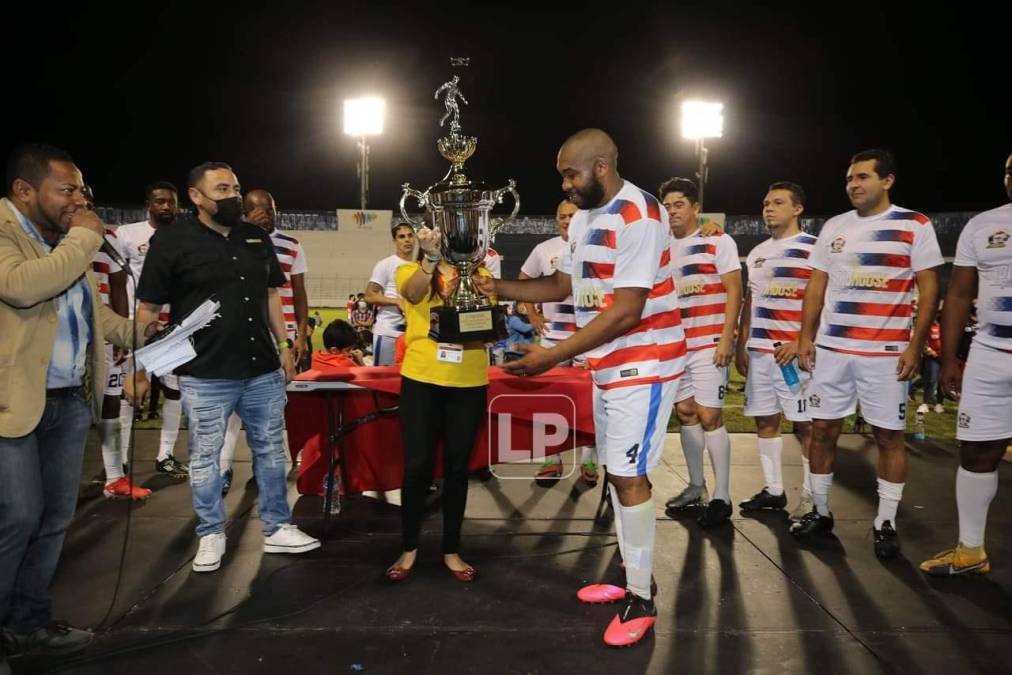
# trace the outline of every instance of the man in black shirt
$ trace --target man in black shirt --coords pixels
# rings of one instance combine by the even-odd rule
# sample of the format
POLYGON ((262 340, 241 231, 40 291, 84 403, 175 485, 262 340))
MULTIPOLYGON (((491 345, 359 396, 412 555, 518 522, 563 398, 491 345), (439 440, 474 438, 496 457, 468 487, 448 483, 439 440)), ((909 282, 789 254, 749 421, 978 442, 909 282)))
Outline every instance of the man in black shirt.
POLYGON ((225 521, 219 461, 227 420, 234 410, 245 423, 259 491, 259 509, 265 537, 265 553, 298 553, 318 548, 321 544, 290 523, 291 512, 287 501, 283 441, 285 385, 295 375, 291 342, 287 337, 278 289, 286 282, 269 237, 257 226, 242 222, 242 201, 237 177, 226 163, 207 162, 192 169, 188 178, 188 193, 197 210, 197 217, 180 218, 169 237, 159 231, 153 236, 137 292, 140 322, 156 317, 162 303, 170 303, 172 323, 179 322, 209 297, 220 302, 219 316, 193 336, 196 358, 176 369, 189 423, 190 477, 200 545, 192 567, 197 572, 218 570, 225 547, 225 521))

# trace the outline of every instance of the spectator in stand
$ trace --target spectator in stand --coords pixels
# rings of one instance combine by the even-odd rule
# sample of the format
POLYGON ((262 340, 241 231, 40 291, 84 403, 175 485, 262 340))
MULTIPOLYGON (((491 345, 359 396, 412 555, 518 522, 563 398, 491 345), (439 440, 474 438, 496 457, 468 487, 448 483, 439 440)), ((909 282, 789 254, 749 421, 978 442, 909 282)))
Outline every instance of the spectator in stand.
POLYGON ((314 370, 325 371, 329 369, 360 366, 364 365, 360 343, 355 331, 348 322, 339 319, 330 323, 323 332, 324 349, 314 353, 312 357, 312 366, 314 370))
POLYGON ((939 312, 929 329, 929 335, 925 344, 922 365, 923 402, 918 409, 918 413, 926 413, 932 406, 935 413, 944 413, 944 408, 941 398, 938 393, 939 376, 941 368, 941 325, 939 319, 941 312, 941 304, 939 312))

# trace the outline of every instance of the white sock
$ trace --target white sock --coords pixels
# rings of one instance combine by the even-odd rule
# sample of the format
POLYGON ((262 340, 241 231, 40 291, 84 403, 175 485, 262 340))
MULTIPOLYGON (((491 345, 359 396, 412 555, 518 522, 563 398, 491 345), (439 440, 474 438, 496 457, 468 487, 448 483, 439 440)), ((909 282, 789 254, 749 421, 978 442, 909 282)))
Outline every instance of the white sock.
POLYGON ((101 449, 106 476, 106 483, 110 483, 123 477, 122 460, 122 455, 120 447, 119 421, 117 418, 109 419, 102 418, 98 424, 98 432, 101 444, 101 449))
POLYGON ((585 446, 581 448, 581 456, 580 463, 582 464, 587 462, 593 458, 595 448, 592 446, 585 446))
MULTIPOLYGON (((621 559, 625 562, 625 554, 623 538, 622 521, 617 515, 614 519, 614 523, 621 559)), ((609 482, 608 489, 610 492, 612 503, 615 509, 615 513, 617 514, 620 505, 617 492, 613 484, 609 482)))
POLYGON ((704 434, 701 424, 688 426, 683 424, 680 428, 680 437, 682 449, 686 460, 690 479, 690 484, 696 486, 705 486, 705 479, 703 469, 703 450, 705 445, 704 434))
POLYGON ((829 506, 829 497, 833 479, 833 473, 823 474, 810 473, 810 478, 813 502, 820 515, 827 516, 832 515, 829 506))
POLYGON ((120 403, 119 425, 120 433, 120 447, 122 455, 122 463, 128 465, 131 434, 134 412, 133 406, 128 403, 124 398, 120 403))
POLYGON ((225 435, 220 457, 220 471, 223 475, 227 470, 231 469, 234 456, 239 433, 241 429, 241 420, 237 413, 233 412, 227 423, 225 435))
POLYGON ((627 589, 644 599, 651 599, 652 560, 654 544, 656 521, 652 498, 636 506, 624 506, 616 502, 616 521, 621 520, 624 544, 624 560, 626 575, 627 589))
POLYGON ((807 457, 802 456, 803 470, 802 493, 811 496, 812 492, 810 461, 807 457))
POLYGON ((897 511, 905 483, 893 483, 878 477, 878 492, 879 500, 877 517, 875 518, 874 525, 875 529, 881 529, 884 522, 890 521, 895 530, 896 524, 896 517, 897 511))
POLYGON ((178 436, 182 412, 182 404, 181 400, 174 400, 166 398, 163 404, 161 414, 162 429, 161 430, 159 451, 156 460, 161 461, 172 455, 176 441, 178 436))
POLYGON ((782 462, 783 440, 781 436, 774 438, 758 438, 759 457, 767 491, 772 495, 779 496, 783 494, 782 462))
POLYGON ((976 547, 984 544, 986 520, 989 506, 996 494, 998 487, 998 472, 980 473, 971 472, 960 467, 957 473, 956 484, 956 492, 959 520, 959 542, 966 547, 976 547))
POLYGON ((729 488, 730 456, 730 440, 726 428, 722 426, 716 430, 704 433, 705 442, 709 455, 715 479, 713 498, 730 503, 729 488))

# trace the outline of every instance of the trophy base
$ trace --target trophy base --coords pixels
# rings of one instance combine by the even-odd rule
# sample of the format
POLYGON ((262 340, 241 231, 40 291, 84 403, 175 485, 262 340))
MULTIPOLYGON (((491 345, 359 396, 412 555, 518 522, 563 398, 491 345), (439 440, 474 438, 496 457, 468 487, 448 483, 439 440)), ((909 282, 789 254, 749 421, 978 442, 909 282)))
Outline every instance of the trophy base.
POLYGON ((492 343, 506 338, 508 334, 505 308, 497 305, 471 309, 460 309, 452 307, 441 307, 431 310, 429 337, 439 342, 460 344, 476 342, 492 343))

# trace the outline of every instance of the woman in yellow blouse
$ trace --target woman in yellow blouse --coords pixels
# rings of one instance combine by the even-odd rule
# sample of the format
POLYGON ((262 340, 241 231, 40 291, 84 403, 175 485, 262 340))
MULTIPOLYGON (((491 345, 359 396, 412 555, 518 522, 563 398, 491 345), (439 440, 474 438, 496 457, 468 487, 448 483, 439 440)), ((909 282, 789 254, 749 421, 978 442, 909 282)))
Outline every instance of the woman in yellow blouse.
MULTIPOLYGON (((433 477, 437 445, 443 441, 443 544, 444 564, 459 581, 472 582, 476 576, 476 570, 459 556, 460 533, 466 504, 468 484, 468 466, 472 448, 486 412, 488 373, 487 349, 481 342, 440 348, 436 341, 428 336, 431 308, 441 306, 457 286, 457 269, 439 256, 441 234, 438 229, 423 229, 416 235, 421 250, 418 262, 402 265, 396 272, 397 289, 405 303, 406 329, 406 351, 401 370, 402 380, 399 412, 404 451, 404 472, 402 486, 402 554, 386 572, 387 579, 397 582, 407 578, 416 561, 419 536, 427 491, 433 477)), ((478 272, 488 275, 482 267, 478 272)))

